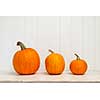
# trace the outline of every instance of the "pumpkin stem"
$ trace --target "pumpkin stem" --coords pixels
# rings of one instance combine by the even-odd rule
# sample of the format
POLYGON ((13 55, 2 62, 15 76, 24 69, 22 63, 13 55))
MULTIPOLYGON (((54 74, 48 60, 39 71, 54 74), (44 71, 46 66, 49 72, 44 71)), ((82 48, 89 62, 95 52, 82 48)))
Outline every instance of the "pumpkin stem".
POLYGON ((48 51, 52 53, 54 53, 54 50, 53 52, 50 48, 48 51))
POLYGON ((75 55, 77 60, 80 60, 80 58, 75 52, 74 56, 75 55))
POLYGON ((16 43, 18 44, 16 45, 21 47, 21 51, 22 50, 26 49, 25 45, 21 42, 19 41, 16 43))

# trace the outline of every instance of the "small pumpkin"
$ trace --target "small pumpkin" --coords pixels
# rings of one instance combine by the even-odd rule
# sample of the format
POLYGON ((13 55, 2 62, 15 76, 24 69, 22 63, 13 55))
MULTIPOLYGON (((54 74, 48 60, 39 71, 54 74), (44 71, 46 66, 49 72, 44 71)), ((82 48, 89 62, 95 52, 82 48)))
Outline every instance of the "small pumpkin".
POLYGON ((56 75, 61 74, 64 70, 65 66, 65 62, 63 56, 61 54, 55 53, 51 50, 48 51, 52 53, 50 55, 46 57, 45 62, 46 72, 47 70, 48 74, 52 75, 56 75))
POLYGON ((19 41, 18 43, 17 41, 17 46, 20 46, 21 48, 21 50, 16 52, 13 58, 13 66, 16 72, 19 74, 25 75, 32 74, 36 73, 36 72, 38 69, 40 65, 40 58, 36 50, 35 50, 31 48, 26 48, 24 44, 23 43, 19 41))
POLYGON ((85 74, 85 73, 87 70, 87 64, 85 60, 81 59, 80 58, 77 54, 75 54, 76 58, 76 60, 73 60, 70 64, 70 70, 73 74, 77 75, 81 75, 85 74))

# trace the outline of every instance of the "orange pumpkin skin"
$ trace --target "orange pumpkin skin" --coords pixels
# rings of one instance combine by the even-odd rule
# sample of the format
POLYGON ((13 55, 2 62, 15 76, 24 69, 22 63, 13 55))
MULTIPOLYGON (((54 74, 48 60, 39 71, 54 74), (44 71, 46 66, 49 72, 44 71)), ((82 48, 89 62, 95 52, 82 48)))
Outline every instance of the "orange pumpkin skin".
POLYGON ((38 54, 34 49, 30 48, 26 48, 26 49, 19 51, 16 52, 13 58, 13 64, 15 71, 19 74, 25 75, 32 74, 37 73, 35 72, 39 69, 40 63, 40 59, 38 54))
MULTIPOLYGON (((50 55, 46 57, 45 62, 46 72, 47 70, 48 74, 52 75, 56 75, 61 74, 64 70, 65 66, 65 62, 63 56, 60 54, 52 52, 52 54, 50 54, 50 55)), ((51 51, 50 49, 49 51, 51 51)))
MULTIPOLYGON (((70 70, 73 74, 77 75, 81 75, 85 74, 85 73, 87 70, 87 64, 85 60, 78 58, 77 59, 72 61, 70 64, 70 70)), ((79 57, 78 54, 77 57, 79 57)))

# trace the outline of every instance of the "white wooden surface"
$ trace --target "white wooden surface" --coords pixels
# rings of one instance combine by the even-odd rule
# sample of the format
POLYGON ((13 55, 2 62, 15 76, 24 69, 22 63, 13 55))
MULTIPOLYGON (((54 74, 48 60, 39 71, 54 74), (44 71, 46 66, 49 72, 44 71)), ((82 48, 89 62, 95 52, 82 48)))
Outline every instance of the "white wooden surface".
POLYGON ((63 74, 59 75, 48 75, 47 72, 37 72, 36 74, 30 75, 19 75, 13 72, 7 72, 9 71, 2 72, 4 71, 0 72, 0 83, 4 82, 6 83, 11 82, 9 83, 14 82, 20 83, 18 82, 25 83, 38 83, 36 82, 43 83, 41 82, 45 83, 46 82, 51 83, 55 82, 53 83, 57 82, 70 83, 68 82, 74 83, 78 82, 79 83, 93 83, 97 82, 95 83, 100 83, 100 71, 95 71, 97 70, 93 71, 95 70, 91 70, 85 73, 87 74, 84 75, 72 75, 69 71, 65 71, 63 74))
MULTIPOLYGON (((87 17, 88 16, 83 17, 65 16, 42 16, 36 17, 38 16, 30 17, 23 17, 25 16, 19 17, 2 17, 4 16, 0 17, 0 72, 2 72, 2 74, 3 76, 5 71, 10 72, 14 72, 12 64, 12 58, 15 52, 19 49, 16 45, 16 43, 18 40, 22 41, 29 47, 35 48, 39 53, 41 58, 41 66, 39 70, 39 72, 44 72, 45 70, 44 63, 45 57, 49 54, 48 51, 49 48, 53 49, 56 53, 56 51, 60 53, 64 56, 66 63, 66 70, 68 71, 69 64, 72 59, 74 59, 74 53, 77 53, 88 62, 88 65, 90 70, 99 71, 100 69, 100 65, 99 61, 100 55, 100 45, 99 47, 100 39, 100 17, 93 16, 87 17), (3 70, 4 70, 3 73, 2 70, 3 70)), ((8 77, 14 77, 9 75, 8 75, 8 77)), ((47 77, 42 75, 44 78, 47 77)), ((74 76, 70 76, 68 77, 72 77, 74 76)), ((34 77, 36 76, 37 78, 36 74, 34 77)))

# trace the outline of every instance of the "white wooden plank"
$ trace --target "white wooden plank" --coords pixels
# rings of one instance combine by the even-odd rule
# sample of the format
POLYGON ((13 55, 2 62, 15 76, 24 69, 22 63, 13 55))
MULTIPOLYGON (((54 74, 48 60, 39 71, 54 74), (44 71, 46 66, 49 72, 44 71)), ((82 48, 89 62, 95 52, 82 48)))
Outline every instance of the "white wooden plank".
POLYGON ((0 54, 2 58, 0 59, 1 69, 10 69, 11 71, 12 67, 12 59, 13 55, 17 48, 16 43, 19 39, 20 40, 24 41, 24 18, 22 17, 0 17, 0 35, 1 33, 0 42, 1 47, 0 52, 2 54, 0 54), (5 67, 8 66, 10 67, 5 67))
POLYGON ((82 39, 83 43, 83 50, 84 58, 87 59, 88 65, 91 67, 89 68, 93 68, 95 66, 96 69, 96 54, 95 56, 96 48, 96 42, 95 44, 96 40, 95 36, 96 38, 95 32, 96 34, 96 28, 95 24, 96 26, 95 17, 83 17, 83 39, 82 37, 83 41, 82 39))
MULTIPOLYGON (((96 56, 96 66, 93 66, 96 67, 99 71, 100 67, 99 68, 100 64, 100 16, 99 16, 97 17, 96 18, 96 34, 95 32, 96 38, 96 45, 95 43, 96 47, 96 52, 95 50, 96 56)), ((94 68, 94 69, 95 69, 96 68, 94 68)))
POLYGON ((37 83, 45 82, 52 83, 57 82, 61 83, 59 82, 67 83, 71 82, 72 83, 77 83, 75 82, 82 83, 89 83, 87 82, 91 83, 94 82, 92 83, 96 82, 100 83, 100 74, 99 76, 100 71, 95 70, 91 70, 84 75, 73 75, 67 71, 63 73, 60 75, 48 75, 47 73, 43 72, 39 72, 33 75, 19 75, 14 73, 2 72, 4 73, 0 72, 0 83, 3 82, 7 83, 11 82, 22 83, 34 83, 39 82, 37 83))
POLYGON ((37 40, 38 44, 38 51, 40 52, 41 56, 42 63, 41 63, 43 68, 44 65, 45 57, 49 55, 50 53, 49 54, 48 49, 51 49, 55 51, 56 53, 59 49, 59 40, 58 25, 57 27, 58 22, 56 21, 58 21, 57 17, 39 17, 39 19, 38 23, 39 21, 38 26, 38 36, 37 40))
POLYGON ((37 17, 33 16, 35 17, 30 16, 32 17, 28 16, 25 16, 27 17, 24 17, 24 34, 25 42, 27 43, 28 47, 33 47, 34 49, 37 48, 36 33, 37 35, 37 17))
POLYGON ((71 41, 71 50, 72 48, 71 52, 72 50, 72 55, 75 53, 79 53, 77 54, 82 55, 82 44, 81 46, 82 39, 81 34, 82 36, 82 18, 80 17, 74 16, 76 17, 72 16, 74 17, 71 17, 71 31, 70 29, 71 33, 70 36, 71 36, 70 40, 71 39, 70 43, 71 41))
POLYGON ((72 43, 71 38, 71 34, 70 36, 71 32, 71 17, 70 16, 68 17, 61 17, 61 27, 60 40, 59 40, 61 43, 60 50, 63 55, 65 59, 66 65, 66 70, 68 70, 69 64, 71 59, 71 55, 74 55, 72 54, 71 43, 72 43))

